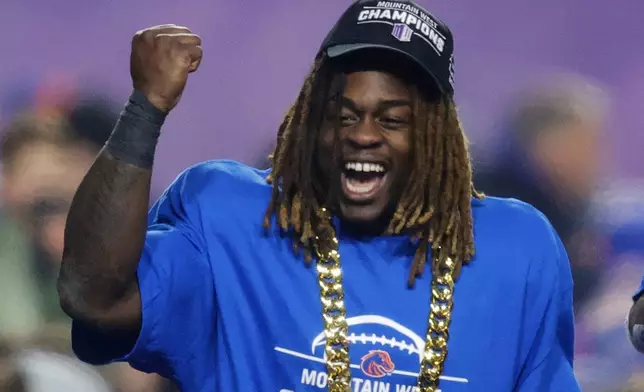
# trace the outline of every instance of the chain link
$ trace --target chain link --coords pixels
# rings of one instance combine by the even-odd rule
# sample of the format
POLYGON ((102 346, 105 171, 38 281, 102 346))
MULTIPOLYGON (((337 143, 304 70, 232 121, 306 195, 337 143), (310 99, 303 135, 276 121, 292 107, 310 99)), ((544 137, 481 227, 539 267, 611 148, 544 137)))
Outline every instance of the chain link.
MULTIPOLYGON (((331 242, 325 250, 320 249, 320 238, 316 238, 314 245, 318 260, 316 265, 326 340, 325 351, 325 358, 328 377, 328 392, 351 392, 351 376, 349 352, 348 329, 344 299, 343 280, 339 254, 338 239, 332 234, 331 242)), ((430 310, 424 350, 422 354, 417 386, 419 392, 436 392, 447 355, 447 345, 453 300, 454 285, 453 274, 456 265, 451 258, 446 258, 437 268, 432 281, 430 310)), ((321 211, 326 215, 326 210, 321 211)))

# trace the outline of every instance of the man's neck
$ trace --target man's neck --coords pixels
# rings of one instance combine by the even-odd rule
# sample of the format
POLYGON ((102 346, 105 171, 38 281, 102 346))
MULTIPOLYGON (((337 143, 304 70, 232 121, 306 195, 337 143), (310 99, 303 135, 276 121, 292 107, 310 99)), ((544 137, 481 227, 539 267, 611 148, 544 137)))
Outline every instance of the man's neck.
POLYGON ((393 215, 393 209, 382 214, 378 219, 371 221, 353 221, 344 219, 340 216, 338 221, 339 227, 335 228, 341 232, 342 236, 358 238, 382 236, 388 234, 389 224, 393 215))
POLYGON ((381 236, 385 234, 387 230, 387 225, 383 224, 383 222, 354 222, 343 220, 341 220, 339 229, 343 236, 356 237, 354 238, 370 237, 374 237, 381 236))

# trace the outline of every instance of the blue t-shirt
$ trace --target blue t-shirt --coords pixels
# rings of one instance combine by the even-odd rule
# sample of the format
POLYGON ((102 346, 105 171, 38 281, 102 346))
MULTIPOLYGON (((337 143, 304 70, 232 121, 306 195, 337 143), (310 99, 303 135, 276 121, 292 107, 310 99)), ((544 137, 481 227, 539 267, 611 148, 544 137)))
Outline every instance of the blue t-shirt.
MULTIPOLYGON (((81 359, 94 364, 126 360, 135 368, 174 379, 184 392, 241 391, 281 392, 326 390, 327 378, 323 358, 324 338, 316 271, 293 253, 291 239, 275 230, 265 233, 262 219, 271 195, 271 187, 264 181, 269 171, 259 171, 232 161, 212 161, 194 166, 180 175, 151 210, 149 231, 138 271, 142 301, 142 329, 133 347, 117 337, 103 337, 76 322, 72 330, 74 350, 81 359)), ((464 269, 456 285, 448 355, 441 383, 442 392, 478 391, 574 392, 579 390, 572 370, 574 333, 571 272, 563 245, 545 217, 529 205, 515 200, 491 198, 473 201, 477 257, 464 269)), ((384 236, 360 241, 344 235, 338 227, 343 270, 354 391, 413 391, 424 343, 430 299, 431 272, 429 267, 411 290, 406 283, 414 250, 406 236, 384 236)))

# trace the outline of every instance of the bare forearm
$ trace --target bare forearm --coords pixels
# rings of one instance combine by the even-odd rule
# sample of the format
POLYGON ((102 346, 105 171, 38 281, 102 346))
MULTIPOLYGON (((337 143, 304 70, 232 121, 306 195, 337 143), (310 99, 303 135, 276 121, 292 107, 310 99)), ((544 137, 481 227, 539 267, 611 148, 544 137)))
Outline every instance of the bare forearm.
POLYGON ((69 213, 65 234, 65 245, 60 277, 60 284, 69 292, 65 294, 86 300, 88 306, 99 308, 110 306, 110 302, 123 295, 136 282, 136 269, 144 243, 151 176, 151 170, 140 168, 118 160, 108 150, 103 150, 86 176, 76 194, 69 213), (102 294, 92 296, 92 292, 102 294))
POLYGON ((59 280, 59 295, 64 309, 73 316, 80 317, 94 313, 109 312, 114 306, 127 302, 127 297, 137 290, 136 270, 144 244, 147 221, 147 214, 152 168, 152 158, 163 116, 154 122, 154 116, 146 117, 146 108, 131 100, 122 115, 109 142, 99 155, 78 189, 69 212, 65 234, 65 244, 59 280))
POLYGON ((174 108, 183 93, 189 74, 197 70, 202 58, 201 39, 187 28, 173 25, 159 25, 138 32, 133 36, 130 58, 130 73, 135 90, 131 96, 107 144, 84 179, 73 201, 65 233, 65 246, 58 283, 58 289, 61 306, 72 318, 101 327, 131 329, 141 325, 141 301, 136 272, 145 241, 150 182, 154 154, 161 127, 168 112, 174 108))

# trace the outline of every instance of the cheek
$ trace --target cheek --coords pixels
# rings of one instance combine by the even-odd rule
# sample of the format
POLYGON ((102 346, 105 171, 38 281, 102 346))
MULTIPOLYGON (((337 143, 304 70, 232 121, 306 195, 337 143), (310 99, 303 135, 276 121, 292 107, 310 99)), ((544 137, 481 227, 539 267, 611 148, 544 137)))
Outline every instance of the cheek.
POLYGON ((401 131, 399 132, 391 133, 387 138, 389 145, 398 159, 404 161, 408 159, 411 147, 410 142, 410 133, 407 131, 401 131))

